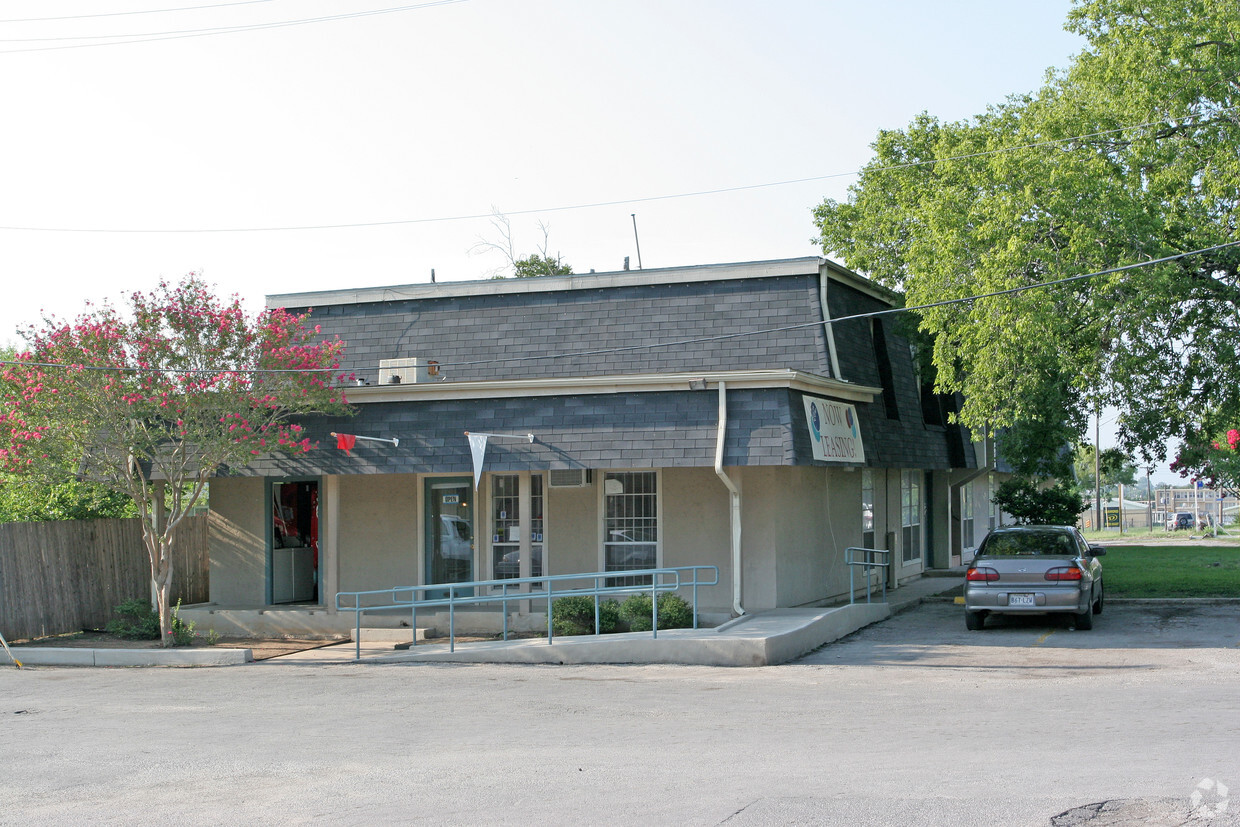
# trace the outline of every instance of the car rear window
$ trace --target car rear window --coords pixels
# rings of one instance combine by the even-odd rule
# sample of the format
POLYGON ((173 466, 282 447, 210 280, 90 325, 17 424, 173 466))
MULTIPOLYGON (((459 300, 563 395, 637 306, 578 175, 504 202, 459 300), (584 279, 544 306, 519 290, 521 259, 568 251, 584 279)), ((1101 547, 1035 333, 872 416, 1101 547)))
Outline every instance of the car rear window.
POLYGON ((994 556, 1033 555, 1075 555, 1077 550, 1072 538, 1066 534, 1055 532, 1015 532, 991 535, 987 539, 979 553, 994 556))

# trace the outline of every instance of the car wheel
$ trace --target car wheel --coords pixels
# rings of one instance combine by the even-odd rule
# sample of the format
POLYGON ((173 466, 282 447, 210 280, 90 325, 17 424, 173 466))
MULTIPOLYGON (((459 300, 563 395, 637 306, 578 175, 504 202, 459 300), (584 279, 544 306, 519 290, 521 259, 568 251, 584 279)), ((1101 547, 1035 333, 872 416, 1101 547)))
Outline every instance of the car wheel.
POLYGON ((983 630, 985 621, 985 613, 978 611, 965 611, 966 626, 968 630, 973 631, 983 630))
POLYGON ((1100 582, 1099 585, 1098 596, 1092 607, 1092 613, 1096 615, 1101 614, 1104 608, 1104 585, 1100 582))
POLYGON ((1091 608, 1082 613, 1075 615, 1075 628, 1078 630, 1090 630, 1093 626, 1093 613, 1091 608))

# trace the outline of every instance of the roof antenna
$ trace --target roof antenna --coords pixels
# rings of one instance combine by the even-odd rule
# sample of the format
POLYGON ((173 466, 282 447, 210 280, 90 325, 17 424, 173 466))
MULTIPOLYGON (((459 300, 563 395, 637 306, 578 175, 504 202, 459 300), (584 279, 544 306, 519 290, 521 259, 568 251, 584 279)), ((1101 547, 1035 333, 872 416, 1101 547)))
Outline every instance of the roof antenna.
POLYGON ((641 270, 642 266, 640 250, 640 245, 637 228, 635 214, 634 212, 631 216, 633 223, 638 263, 638 269, 641 270))
POLYGON ((435 269, 433 267, 431 270, 430 279, 431 283, 436 283, 435 269))

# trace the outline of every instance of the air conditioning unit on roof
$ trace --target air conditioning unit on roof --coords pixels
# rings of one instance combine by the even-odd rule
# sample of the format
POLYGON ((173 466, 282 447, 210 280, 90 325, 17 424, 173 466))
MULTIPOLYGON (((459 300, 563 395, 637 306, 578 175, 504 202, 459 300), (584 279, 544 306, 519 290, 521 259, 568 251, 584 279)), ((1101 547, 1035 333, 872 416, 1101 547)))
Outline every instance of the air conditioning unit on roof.
POLYGON ((584 487, 592 483, 592 477, 590 469, 571 469, 551 469, 549 475, 549 485, 556 488, 573 487, 584 487))
POLYGON ((438 378, 438 361, 415 358, 384 359, 379 361, 379 385, 424 383, 438 378))

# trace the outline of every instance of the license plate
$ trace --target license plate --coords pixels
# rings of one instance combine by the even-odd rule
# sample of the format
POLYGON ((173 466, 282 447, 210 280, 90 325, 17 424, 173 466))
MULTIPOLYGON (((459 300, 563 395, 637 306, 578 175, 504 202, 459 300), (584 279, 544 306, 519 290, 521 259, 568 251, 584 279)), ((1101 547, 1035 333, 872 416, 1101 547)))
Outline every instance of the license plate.
POLYGON ((1009 594, 1009 606, 1035 606, 1035 594, 1009 594))

